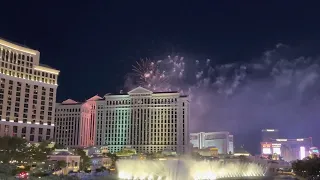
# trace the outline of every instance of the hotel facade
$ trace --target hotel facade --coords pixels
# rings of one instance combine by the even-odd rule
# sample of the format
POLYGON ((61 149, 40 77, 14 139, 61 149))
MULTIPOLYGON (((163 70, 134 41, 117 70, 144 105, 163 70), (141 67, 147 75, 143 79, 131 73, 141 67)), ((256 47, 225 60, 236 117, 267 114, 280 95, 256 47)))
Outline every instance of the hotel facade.
POLYGON ((273 129, 263 129, 262 132, 261 151, 261 156, 269 158, 271 156, 280 157, 284 160, 289 162, 292 161, 299 159, 303 159, 308 156, 310 155, 310 151, 312 151, 313 146, 312 137, 307 138, 287 139, 283 138, 279 138, 278 133, 279 135, 279 130, 273 129))
POLYGON ((233 135, 232 135, 228 132, 223 131, 221 132, 207 132, 191 133, 190 136, 190 142, 193 146, 194 148, 203 149, 208 148, 212 148, 214 147, 218 149, 218 153, 221 154, 229 154, 229 153, 233 154, 234 152, 233 135))
POLYGON ((67 99, 61 103, 57 103, 56 108, 56 114, 55 121, 56 125, 55 132, 55 140, 57 144, 59 144, 70 147, 87 147, 95 145, 95 140, 96 134, 95 136, 96 120, 96 101, 102 100, 102 98, 98 96, 94 96, 82 103, 77 102, 71 99, 67 99))
POLYGON ((59 71, 45 65, 40 65, 40 52, 5 40, 0 39, 0 105, 0 136, 15 136, 20 137, 32 142, 40 142, 40 141, 53 139, 56 93, 58 85, 57 82, 59 71))
MULTIPOLYGON (((109 152, 116 152, 126 147, 134 148, 138 152, 151 153, 166 150, 171 150, 180 153, 186 152, 189 144, 189 101, 187 96, 183 96, 177 92, 163 92, 159 93, 151 91, 141 87, 137 87, 126 94, 108 94, 100 99, 98 98, 93 100, 96 109, 86 116, 93 123, 86 123, 85 128, 81 128, 78 137, 79 141, 82 139, 80 135, 85 130, 91 133, 95 142, 89 141, 96 146, 108 146, 109 152)), ((60 140, 66 142, 63 138, 68 138, 60 133, 60 130, 56 130, 57 144, 60 140)), ((57 115, 56 119, 59 118, 59 111, 66 111, 57 109, 57 115)), ((57 119, 57 123, 63 123, 64 120, 57 119)), ((67 105, 57 107, 65 109, 67 105)), ((78 115, 79 119, 82 119, 83 114, 78 115)), ((57 129, 64 127, 57 124, 57 129)), ((69 146, 70 144, 64 144, 69 146)))
POLYGON ((270 141, 266 142, 261 142, 261 155, 265 157, 271 156, 273 155, 277 155, 283 158, 283 160, 290 162, 299 159, 303 159, 308 156, 309 156, 310 152, 310 150, 313 146, 312 139, 310 136, 309 138, 289 139, 270 139, 270 141))

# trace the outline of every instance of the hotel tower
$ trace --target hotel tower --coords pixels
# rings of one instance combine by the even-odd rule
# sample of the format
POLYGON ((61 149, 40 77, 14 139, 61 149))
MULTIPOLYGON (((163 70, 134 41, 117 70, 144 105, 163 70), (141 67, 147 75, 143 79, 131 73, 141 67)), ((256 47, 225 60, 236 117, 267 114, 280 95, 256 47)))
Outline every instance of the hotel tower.
POLYGON ((15 136, 24 138, 29 141, 34 142, 40 142, 44 140, 49 140, 53 139, 54 127, 55 105, 58 74, 59 76, 59 71, 45 65, 39 64, 40 52, 21 45, 0 39, 0 113, 0 136, 15 136))
POLYGON ((134 148, 138 152, 142 152, 151 153, 166 150, 171 150, 180 153, 186 152, 189 145, 189 100, 187 96, 182 95, 178 92, 153 92, 142 87, 138 87, 126 93, 120 94, 108 94, 103 97, 95 96, 82 103, 69 99, 57 105, 56 112, 56 142, 68 146, 81 146, 83 147, 95 145, 100 146, 107 146, 110 152, 116 152, 126 147, 134 148))

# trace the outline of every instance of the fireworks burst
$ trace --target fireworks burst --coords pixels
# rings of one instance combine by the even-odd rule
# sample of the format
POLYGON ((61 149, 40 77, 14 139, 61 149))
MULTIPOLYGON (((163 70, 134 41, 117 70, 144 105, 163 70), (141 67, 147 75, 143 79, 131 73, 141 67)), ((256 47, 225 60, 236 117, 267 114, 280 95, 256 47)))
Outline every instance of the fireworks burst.
POLYGON ((133 69, 134 81, 139 85, 153 90, 154 91, 169 91, 174 90, 172 83, 177 79, 181 79, 184 74, 184 64, 183 57, 176 56, 174 57, 169 56, 163 60, 152 61, 149 59, 141 59, 139 62, 138 60, 134 66, 133 64, 133 69))
POLYGON ((264 92, 266 97, 275 96, 280 92, 272 90, 275 88, 289 88, 288 90, 292 91, 292 87, 300 94, 305 93, 306 88, 315 82, 319 76, 319 65, 315 66, 310 59, 300 57, 292 59, 284 59, 281 55, 281 50, 288 47, 281 46, 277 46, 274 50, 269 51, 264 54, 260 60, 252 63, 246 63, 215 64, 215 62, 209 59, 201 61, 189 59, 185 60, 185 58, 180 56, 168 56, 161 60, 140 59, 133 67, 133 75, 129 76, 133 83, 128 88, 130 89, 138 85, 157 92, 166 91, 176 91, 185 92, 192 96, 196 96, 195 94, 200 94, 204 91, 211 92, 217 95, 229 97, 234 95, 238 92, 252 90, 254 91, 254 84, 250 83, 259 76, 266 78, 272 78, 272 84, 270 84, 273 88, 264 92))
POLYGON ((288 46, 278 45, 276 48, 266 52, 259 58, 251 62, 241 63, 238 62, 226 64, 219 64, 213 60, 207 59, 198 60, 176 56, 168 56, 161 60, 147 59, 137 62, 133 67, 133 72, 126 77, 126 90, 130 90, 138 86, 142 86, 155 92, 166 91, 178 91, 188 94, 191 100, 190 104, 192 111, 190 115, 191 122, 190 131, 196 132, 199 131, 226 130, 235 131, 252 130, 252 128, 264 128, 273 123, 281 128, 286 129, 288 124, 296 123, 293 128, 300 131, 302 126, 306 126, 305 117, 310 119, 309 124, 315 124, 310 120, 319 118, 318 108, 320 105, 320 62, 319 58, 309 57, 305 58, 302 54, 289 53, 292 52, 288 46), (211 125, 205 127, 202 124, 211 125))

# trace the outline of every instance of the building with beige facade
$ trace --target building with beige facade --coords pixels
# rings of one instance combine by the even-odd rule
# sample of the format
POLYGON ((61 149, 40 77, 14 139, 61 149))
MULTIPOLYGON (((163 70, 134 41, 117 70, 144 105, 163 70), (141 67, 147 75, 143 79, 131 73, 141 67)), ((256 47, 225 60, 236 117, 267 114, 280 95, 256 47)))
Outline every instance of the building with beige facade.
POLYGON ((95 145, 107 145, 110 152, 115 152, 119 151, 125 147, 130 147, 139 152, 151 153, 166 150, 171 150, 180 153, 186 152, 189 144, 189 101, 188 96, 184 96, 177 92, 153 92, 147 89, 140 87, 138 87, 125 94, 109 94, 105 95, 103 100, 97 101, 97 124, 95 145))
POLYGON ((62 169, 62 173, 65 174, 66 174, 71 171, 75 172, 79 171, 80 166, 81 158, 79 155, 75 155, 75 154, 67 149, 56 149, 52 154, 48 155, 49 160, 52 161, 59 162, 57 161, 62 161, 66 162, 66 167, 62 169))
POLYGON ((15 43, 0 39, 0 121, 0 136, 15 136, 24 138, 29 141, 34 142, 39 142, 43 140, 53 139, 56 93, 58 85, 57 83, 59 71, 45 65, 40 65, 40 52, 15 43))
POLYGON ((190 142, 193 146, 195 148, 202 149, 215 147, 218 148, 218 153, 221 154, 233 154, 234 152, 233 135, 228 132, 224 131, 220 131, 222 132, 205 132, 191 133, 190 136, 190 142))
POLYGON ((95 96, 83 103, 79 103, 70 99, 58 104, 56 110, 56 133, 55 137, 58 144, 62 144, 68 146, 79 146, 83 147, 96 146, 107 146, 109 152, 114 153, 126 148, 132 148, 139 152, 151 153, 166 150, 171 150, 178 153, 182 153, 186 152, 189 144, 189 101, 188 96, 184 96, 177 92, 153 92, 142 87, 138 87, 125 94, 108 94, 103 97, 95 96))

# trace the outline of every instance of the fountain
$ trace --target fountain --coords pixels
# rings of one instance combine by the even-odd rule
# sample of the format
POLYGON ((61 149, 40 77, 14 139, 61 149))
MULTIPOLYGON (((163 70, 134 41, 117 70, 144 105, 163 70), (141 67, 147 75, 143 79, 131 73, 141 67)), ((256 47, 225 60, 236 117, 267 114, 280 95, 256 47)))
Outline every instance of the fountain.
POLYGON ((117 167, 120 179, 133 180, 206 180, 238 178, 260 177, 264 176, 266 168, 253 163, 248 163, 232 162, 228 163, 216 161, 205 161, 183 160, 167 160, 163 161, 155 160, 119 160, 117 163, 117 167))

